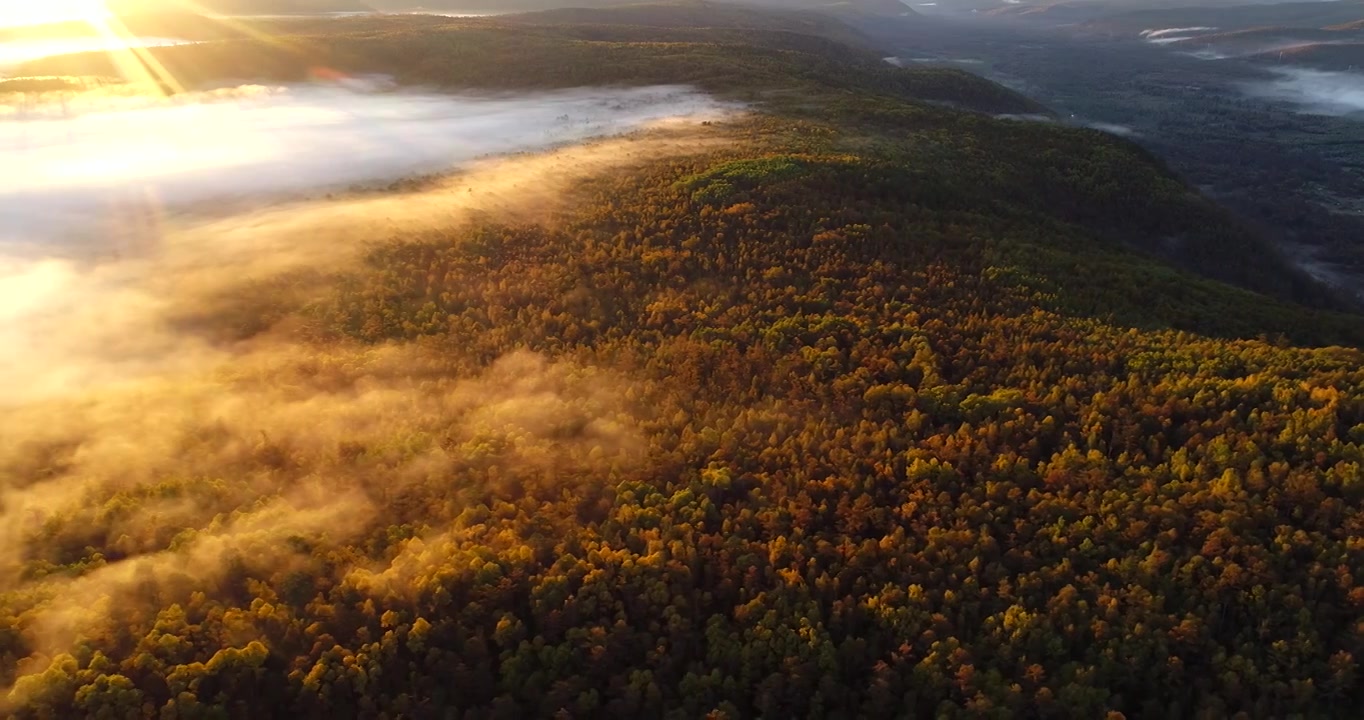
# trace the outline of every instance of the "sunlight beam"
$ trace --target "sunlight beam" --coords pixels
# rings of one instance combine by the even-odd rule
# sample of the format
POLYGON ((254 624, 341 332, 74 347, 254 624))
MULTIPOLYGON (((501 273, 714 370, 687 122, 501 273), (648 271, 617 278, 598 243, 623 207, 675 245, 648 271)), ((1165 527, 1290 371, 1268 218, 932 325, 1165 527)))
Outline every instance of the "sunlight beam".
POLYGON ((133 35, 117 17, 110 16, 91 23, 101 35, 115 42, 120 47, 110 52, 117 57, 121 56, 127 59, 129 67, 140 68, 142 77, 164 94, 181 94, 185 89, 150 51, 133 42, 133 35))

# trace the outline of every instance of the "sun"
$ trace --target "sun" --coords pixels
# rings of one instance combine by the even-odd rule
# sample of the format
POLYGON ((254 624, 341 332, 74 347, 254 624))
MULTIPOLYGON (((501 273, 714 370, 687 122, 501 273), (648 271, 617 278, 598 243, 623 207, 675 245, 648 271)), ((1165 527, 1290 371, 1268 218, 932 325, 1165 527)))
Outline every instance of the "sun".
POLYGON ((110 13, 102 0, 0 0, 0 27, 12 27, 74 21, 100 22, 109 17, 110 13))
POLYGON ((135 38, 106 4, 107 0, 0 0, 0 28, 15 28, 20 39, 31 29, 37 34, 37 26, 55 23, 84 23, 107 42, 106 51, 116 67, 116 74, 128 82, 168 93, 180 92, 184 89, 170 74, 157 58, 135 42, 135 38))

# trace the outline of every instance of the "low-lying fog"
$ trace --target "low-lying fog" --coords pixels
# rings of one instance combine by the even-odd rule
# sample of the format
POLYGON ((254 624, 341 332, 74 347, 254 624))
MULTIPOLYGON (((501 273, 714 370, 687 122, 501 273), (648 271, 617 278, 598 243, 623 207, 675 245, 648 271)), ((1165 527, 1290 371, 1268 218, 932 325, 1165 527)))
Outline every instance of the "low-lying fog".
POLYGON ((707 120, 725 114, 724 105, 686 88, 666 86, 626 89, 593 89, 511 96, 458 96, 412 92, 356 90, 332 86, 248 87, 171 98, 101 97, 27 106, 0 106, 0 224, 0 244, 37 244, 44 254, 82 235, 127 234, 129 214, 142 215, 149 204, 157 209, 203 209, 271 197, 307 193, 454 169, 482 156, 541 150, 592 138, 618 134, 670 119, 707 120))
POLYGON ((1306 112, 1327 115, 1347 115, 1364 112, 1364 75, 1352 73, 1285 67, 1271 69, 1276 78, 1265 83, 1249 84, 1243 87, 1248 94, 1294 104, 1306 112))
POLYGON ((707 145, 714 134, 698 132, 700 122, 728 117, 733 109, 689 88, 662 86, 478 97, 296 86, 281 88, 245 88, 167 99, 103 96, 14 109, 0 121, 0 288, 0 407, 84 391, 95 386, 230 361, 194 336, 171 328, 181 314, 219 313, 229 297, 249 302, 252 284, 297 271, 328 272, 375 243, 456 227, 473 212, 492 213, 501 221, 543 215, 582 179, 593 174, 707 145), (461 170, 400 192, 331 195, 330 190, 461 170))

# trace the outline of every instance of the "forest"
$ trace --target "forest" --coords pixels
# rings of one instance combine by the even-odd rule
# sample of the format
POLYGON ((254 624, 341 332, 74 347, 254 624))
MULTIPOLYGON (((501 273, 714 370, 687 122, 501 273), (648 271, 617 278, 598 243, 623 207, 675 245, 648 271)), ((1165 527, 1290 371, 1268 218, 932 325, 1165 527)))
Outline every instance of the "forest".
MULTIPOLYGON (((282 79, 308 72, 297 56, 449 88, 683 82, 752 103, 753 110, 667 152, 646 132, 633 160, 567 183, 562 198, 530 212, 474 212, 462 221, 376 231, 348 261, 324 262, 329 238, 297 234, 317 262, 233 278, 223 293, 182 300, 161 321, 228 355, 187 375, 18 405, 0 420, 0 710, 16 718, 996 717, 1001 718, 1354 717, 1364 702, 1358 663, 1364 644, 1364 320, 1311 280, 1290 272, 1262 240, 1131 143, 1096 131, 992 117, 1038 106, 965 72, 899 70, 828 39, 782 31, 461 21, 424 31, 411 19, 364 19, 305 29, 273 49, 246 39, 155 50, 161 61, 207 81, 224 66, 282 79)), ((452 205, 480 186, 398 183, 395 208, 429 197, 452 205)), ((45 60, 43 75, 99 74, 99 56, 45 60)))

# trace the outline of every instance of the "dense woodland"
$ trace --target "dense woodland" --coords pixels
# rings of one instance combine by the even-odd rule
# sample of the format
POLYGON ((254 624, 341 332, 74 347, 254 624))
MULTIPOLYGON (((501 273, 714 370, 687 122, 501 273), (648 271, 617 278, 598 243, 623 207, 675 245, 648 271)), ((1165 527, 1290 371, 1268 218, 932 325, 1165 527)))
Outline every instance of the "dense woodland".
MULTIPOLYGON (((1364 703, 1358 661, 1364 651, 1364 319, 1290 303, 1292 297, 1330 304, 1327 293, 1283 273, 1252 237, 1132 145, 1100 133, 992 118, 912 97, 914 75, 850 66, 835 77, 807 69, 805 55, 722 46, 741 72, 790 64, 802 102, 771 96, 755 115, 709 129, 727 145, 619 170, 576 187, 567 206, 540 222, 495 216, 445 229, 376 237, 357 265, 253 278, 227 303, 183 323, 219 343, 270 344, 168 395, 200 412, 177 413, 152 400, 171 389, 143 388, 15 408, 8 421, 23 441, 0 445, 0 497, 66 487, 69 501, 17 522, 0 566, 13 580, 0 598, 0 685, 10 686, 6 709, 17 718, 454 717, 1351 717, 1364 703), (1279 300, 1173 268, 1171 258, 1279 296, 1279 300), (46 423, 59 411, 85 421, 46 423)), ((702 47, 630 47, 634 64, 598 70, 699 82, 712 61, 702 47)), ((450 40, 432 35, 413 57, 450 40)))

